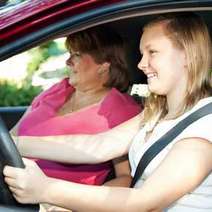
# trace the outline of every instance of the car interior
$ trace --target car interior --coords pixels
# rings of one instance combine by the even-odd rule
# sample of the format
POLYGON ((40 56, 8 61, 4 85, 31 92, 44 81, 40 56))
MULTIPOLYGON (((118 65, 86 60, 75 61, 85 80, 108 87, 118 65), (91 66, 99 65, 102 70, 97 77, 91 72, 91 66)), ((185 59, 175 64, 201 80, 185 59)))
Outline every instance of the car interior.
MULTIPOLYGON (((47 40, 65 36, 69 34, 79 30, 97 25, 102 24, 108 25, 119 33, 126 41, 127 57, 127 61, 129 65, 129 69, 131 81, 131 85, 135 84, 146 83, 146 77, 142 72, 138 70, 137 65, 140 58, 139 48, 140 36, 142 32, 142 26, 150 19, 159 14, 150 14, 144 15, 139 11, 129 16, 120 18, 116 17, 111 20, 104 21, 97 22, 93 21, 92 23, 88 24, 79 24, 78 26, 68 29, 61 30, 56 33, 45 38, 42 42, 47 40)), ((0 138, 2 145, 5 148, 0 148, 1 153, 2 157, 0 160, 5 162, 0 163, 1 171, 3 167, 6 163, 12 164, 19 167, 23 167, 23 162, 22 164, 21 158, 8 132, 20 118, 26 109, 27 107, 22 108, 18 108, 14 110, 1 110, 0 115, 4 121, 0 120, 0 138)), ((25 206, 17 203, 11 196, 11 194, 8 190, 3 181, 3 175, 0 178, 0 186, 1 194, 0 192, 1 199, 5 194, 4 204, 0 203, 0 211, 32 211, 38 211, 38 205, 27 205, 25 206)), ((212 11, 198 11, 197 13, 201 15, 205 20, 209 27, 209 29, 212 29, 212 11)), ((24 48, 32 47, 38 45, 42 41, 36 41, 30 44, 24 48)), ((140 103, 144 101, 142 97, 135 96, 136 100, 140 103)))

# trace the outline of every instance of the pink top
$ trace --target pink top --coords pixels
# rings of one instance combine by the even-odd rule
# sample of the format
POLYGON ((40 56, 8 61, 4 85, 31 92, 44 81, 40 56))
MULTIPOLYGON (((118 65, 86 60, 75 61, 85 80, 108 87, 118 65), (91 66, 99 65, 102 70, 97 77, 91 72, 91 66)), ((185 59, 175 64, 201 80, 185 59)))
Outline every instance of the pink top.
MULTIPOLYGON (((93 134, 105 131, 131 118, 140 112, 142 110, 129 95, 120 93, 120 92, 113 88, 103 100, 101 103, 90 106, 76 112, 60 116, 57 115, 57 111, 74 92, 74 88, 69 84, 68 79, 64 79, 59 83, 53 86, 49 89, 43 92, 32 101, 31 110, 23 119, 19 126, 18 135, 31 136, 39 136, 81 134, 93 134)), ((99 185, 103 183, 108 174, 111 169, 111 163, 108 162, 96 165, 79 165, 65 164, 52 161, 36 159, 37 163, 47 176, 49 176, 74 182, 99 185)))

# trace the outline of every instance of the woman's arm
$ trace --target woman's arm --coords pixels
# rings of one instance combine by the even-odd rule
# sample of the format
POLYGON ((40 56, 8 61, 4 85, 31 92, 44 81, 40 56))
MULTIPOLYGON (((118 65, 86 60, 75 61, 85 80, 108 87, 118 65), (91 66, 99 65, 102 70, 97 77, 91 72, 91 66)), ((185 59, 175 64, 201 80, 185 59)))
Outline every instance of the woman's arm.
POLYGON ((189 139, 185 139, 175 144, 164 160, 148 179, 144 183, 141 188, 137 189, 123 188, 118 187, 94 186, 81 185, 51 178, 46 177, 40 170, 35 163, 31 161, 27 161, 25 169, 6 167, 4 170, 5 180, 9 185, 15 197, 19 202, 26 203, 30 203, 45 202, 78 211, 131 211, 148 212, 152 211, 157 212, 166 208, 178 199, 188 193, 194 190, 208 175, 212 170, 212 144, 203 139, 197 138, 191 138, 189 139))
POLYGON ((127 153, 132 140, 135 135, 139 129, 140 125, 141 115, 137 115, 137 116, 106 132, 93 135, 76 135, 54 136, 37 137, 21 136, 15 139, 19 150, 22 156, 39 158, 44 159, 52 160, 60 162, 69 163, 97 163, 104 162, 123 155, 127 153))
POLYGON ((106 182, 104 185, 109 186, 114 186, 129 187, 132 179, 131 176, 130 171, 130 167, 128 159, 128 155, 125 155, 123 156, 113 160, 114 169, 115 173, 115 178, 111 180, 106 182))
POLYGON ((18 128, 20 123, 24 118, 31 110, 31 106, 29 106, 21 118, 10 131, 10 134, 13 136, 17 136, 18 135, 17 130, 18 132, 18 128))

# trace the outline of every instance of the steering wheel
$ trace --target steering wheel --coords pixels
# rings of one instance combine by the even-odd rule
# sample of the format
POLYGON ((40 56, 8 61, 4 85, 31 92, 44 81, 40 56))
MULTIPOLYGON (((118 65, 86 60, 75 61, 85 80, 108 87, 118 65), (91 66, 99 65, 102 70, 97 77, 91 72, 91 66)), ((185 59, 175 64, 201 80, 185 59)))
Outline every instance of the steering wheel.
POLYGON ((16 147, 4 123, 1 117, 0 118, 0 167, 1 171, 0 178, 0 210, 3 211, 28 211, 26 212, 35 211, 39 211, 39 205, 25 204, 21 204, 16 201, 8 187, 6 183, 4 182, 3 169, 5 165, 8 165, 21 168, 24 168, 24 164, 22 160, 21 156, 16 147))

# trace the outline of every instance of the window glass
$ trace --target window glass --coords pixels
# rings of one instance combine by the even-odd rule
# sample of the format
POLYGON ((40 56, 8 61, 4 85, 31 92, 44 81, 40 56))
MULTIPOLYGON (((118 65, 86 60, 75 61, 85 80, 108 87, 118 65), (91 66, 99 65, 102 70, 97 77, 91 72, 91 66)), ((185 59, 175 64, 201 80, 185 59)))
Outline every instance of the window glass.
POLYGON ((0 106, 20 106, 29 105, 34 97, 42 91, 48 88, 52 85, 59 81, 63 78, 67 76, 67 68, 65 62, 68 57, 68 54, 65 47, 65 38, 62 38, 50 41, 39 46, 22 53, 14 56, 0 63, 0 106))

